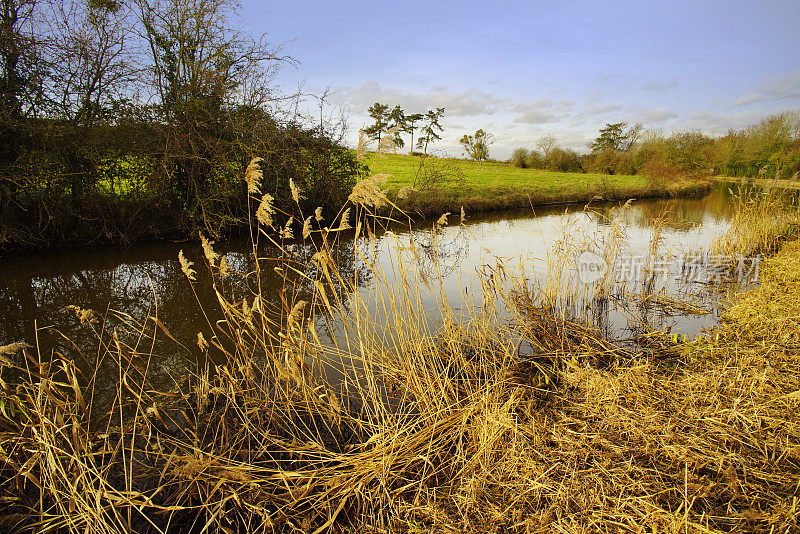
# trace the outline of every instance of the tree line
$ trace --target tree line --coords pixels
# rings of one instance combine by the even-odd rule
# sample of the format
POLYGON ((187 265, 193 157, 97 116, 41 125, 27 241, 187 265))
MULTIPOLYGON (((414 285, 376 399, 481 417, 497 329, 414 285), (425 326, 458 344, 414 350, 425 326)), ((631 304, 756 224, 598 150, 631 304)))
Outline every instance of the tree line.
POLYGON ((698 177, 713 175, 756 178, 763 177, 783 179, 800 177, 800 111, 788 111, 769 116, 755 124, 739 129, 731 129, 724 135, 715 137, 707 135, 698 130, 679 131, 666 135, 657 130, 645 130, 641 124, 609 123, 600 129, 598 137, 589 145, 590 151, 585 154, 559 147, 556 137, 549 135, 540 138, 535 149, 516 148, 508 162, 517 167, 559 171, 613 174, 634 174, 643 173, 657 178, 698 177))
POLYGON ((308 196, 323 204, 338 205, 348 194, 359 166, 353 154, 341 145, 341 136, 323 125, 308 127, 294 111, 299 95, 284 95, 275 90, 275 76, 280 66, 295 63, 281 48, 243 30, 235 1, 229 0, 0 0, 0 247, 133 239, 167 233, 185 234, 201 226, 215 235, 247 222, 247 192, 241 178, 249 159, 262 156, 263 190, 272 194, 278 202, 289 197, 289 177, 309 192, 308 196))

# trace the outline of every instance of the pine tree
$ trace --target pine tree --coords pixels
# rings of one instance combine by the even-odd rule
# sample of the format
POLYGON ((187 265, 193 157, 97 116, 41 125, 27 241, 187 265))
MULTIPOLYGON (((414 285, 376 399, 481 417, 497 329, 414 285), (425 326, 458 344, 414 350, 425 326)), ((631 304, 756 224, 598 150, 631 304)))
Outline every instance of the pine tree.
POLYGON ((411 141, 410 145, 412 154, 413 154, 414 142, 414 132, 417 128, 415 124, 423 119, 425 115, 418 113, 412 114, 405 117, 405 124, 404 131, 410 133, 411 137, 411 141))
POLYGON ((389 128, 389 106, 377 102, 368 109, 369 116, 376 122, 374 124, 364 129, 364 131, 370 138, 375 139, 379 144, 380 142, 382 134, 389 128))
POLYGON ((388 114, 389 128, 397 127, 397 130, 394 134, 393 142, 396 148, 401 148, 404 146, 404 142, 401 136, 401 132, 406 130, 406 117, 404 111, 397 104, 388 114))
POLYGON ((417 146, 424 149, 424 154, 427 155, 427 149, 429 144, 437 140, 441 140, 441 137, 437 133, 437 129, 440 133, 443 129, 439 121, 443 116, 445 108, 438 108, 434 111, 430 109, 425 115, 425 124, 421 129, 422 134, 419 139, 417 146))

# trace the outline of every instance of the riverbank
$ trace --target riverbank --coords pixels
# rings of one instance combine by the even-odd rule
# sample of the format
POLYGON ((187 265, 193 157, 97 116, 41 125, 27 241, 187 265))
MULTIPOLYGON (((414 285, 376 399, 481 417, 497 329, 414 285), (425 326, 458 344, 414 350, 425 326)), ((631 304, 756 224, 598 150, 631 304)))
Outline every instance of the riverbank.
MULTIPOLYGON (((800 369, 800 243, 792 241, 761 265, 761 285, 735 296, 721 326, 703 337, 685 340, 651 328, 641 340, 641 353, 617 346, 596 329, 549 306, 542 291, 510 262, 482 267, 482 303, 467 299, 453 306, 440 299, 441 322, 420 309, 424 287, 442 287, 419 273, 407 247, 397 246, 396 278, 368 266, 384 298, 348 289, 340 294, 329 279, 346 285, 327 248, 314 253, 313 288, 307 302, 272 303, 262 293, 226 300, 224 287, 236 277, 208 245, 211 281, 197 275, 208 268, 183 260, 184 283, 197 292, 212 286, 224 317, 195 344, 181 348, 198 359, 213 345, 228 351, 226 364, 187 377, 176 375, 172 391, 154 389, 145 378, 152 336, 171 336, 160 320, 128 321, 129 327, 106 329, 85 310, 73 310, 83 325, 100 333, 97 354, 106 374, 120 377, 110 417, 99 423, 89 416, 97 384, 79 376, 70 360, 50 366, 32 352, 23 360, 17 347, 3 347, 0 490, 5 505, 0 527, 135 532, 218 530, 261 532, 352 532, 488 531, 529 532, 619 530, 654 532, 789 532, 799 519, 800 427, 797 410, 800 369), (304 310, 324 316, 350 335, 337 349, 322 342, 304 310), (345 390, 320 379, 319 365, 342 365, 356 377, 345 390), (520 338, 536 350, 522 357, 520 338)), ((749 209, 736 219, 730 235, 747 254, 775 250, 786 229, 770 222, 781 204, 758 197, 741 200, 749 209), (762 227, 774 232, 762 240, 762 227)), ((260 261, 244 269, 259 276, 260 261)))
POLYGON ((515 208, 527 208, 546 205, 589 202, 600 197, 608 201, 625 201, 630 198, 683 197, 706 195, 712 189, 713 181, 684 179, 667 183, 651 180, 643 175, 611 175, 557 172, 517 168, 503 162, 479 163, 473 161, 439 158, 423 158, 415 156, 389 154, 384 157, 370 157, 369 164, 373 174, 388 174, 385 184, 390 198, 402 197, 396 202, 408 212, 437 217, 444 212, 459 212, 462 206, 467 212, 473 212, 515 208))
POLYGON ((800 181, 793 179, 752 178, 742 177, 719 176, 715 176, 714 179, 717 182, 730 182, 742 184, 754 185, 765 189, 774 188, 779 188, 792 190, 796 190, 800 189, 800 181))
MULTIPOLYGON (((438 218, 444 212, 458 213, 462 207, 469 213, 564 204, 582 204, 601 199, 611 202, 645 198, 703 196, 712 190, 712 182, 701 180, 683 180, 664 183, 653 181, 644 176, 567 173, 515 168, 505 163, 478 163, 465 160, 389 155, 381 158, 372 153, 368 159, 371 174, 385 174, 389 197, 410 216, 438 218)), ((213 202, 193 215, 166 202, 164 197, 146 189, 132 191, 128 182, 117 185, 123 190, 98 191, 84 200, 80 209, 68 204, 67 198, 48 197, 47 202, 34 203, 14 215, 4 214, 7 220, 0 220, 0 254, 16 251, 122 244, 126 245, 150 241, 178 241, 195 237, 198 229, 221 240, 248 232, 247 201, 243 196, 245 189, 241 182, 229 181, 216 195, 213 202), (57 209, 51 204, 62 201, 57 209)), ((311 212, 321 205, 327 211, 336 210, 347 196, 356 178, 354 172, 349 179, 314 179, 314 189, 305 192, 301 198, 305 212, 311 212)), ((288 213, 293 211, 287 178, 280 176, 274 191, 288 213)))

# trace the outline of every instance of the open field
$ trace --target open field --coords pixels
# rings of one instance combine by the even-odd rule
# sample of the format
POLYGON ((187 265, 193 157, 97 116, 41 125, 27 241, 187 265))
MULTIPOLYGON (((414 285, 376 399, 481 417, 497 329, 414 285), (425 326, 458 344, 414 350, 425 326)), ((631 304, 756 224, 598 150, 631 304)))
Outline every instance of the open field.
POLYGON ((569 173, 517 168, 505 163, 479 163, 467 160, 427 158, 425 171, 420 172, 421 157, 402 155, 388 155, 379 158, 373 155, 368 160, 372 172, 389 174, 386 184, 392 199, 405 186, 413 186, 427 174, 440 178, 427 186, 417 185, 418 192, 411 193, 402 206, 426 215, 434 215, 446 211, 457 212, 462 206, 469 211, 524 207, 556 203, 587 202, 600 195, 607 200, 663 196, 699 195, 709 191, 710 183, 706 181, 686 180, 665 184, 650 180, 645 175, 614 175, 569 173))

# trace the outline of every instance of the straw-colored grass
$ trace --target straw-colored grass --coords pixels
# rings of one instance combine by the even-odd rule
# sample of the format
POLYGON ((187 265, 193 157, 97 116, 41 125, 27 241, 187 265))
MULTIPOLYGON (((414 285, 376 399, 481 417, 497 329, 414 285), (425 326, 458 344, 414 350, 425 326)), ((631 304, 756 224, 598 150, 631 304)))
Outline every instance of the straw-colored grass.
MULTIPOLYGON (((337 230, 315 229, 315 253, 305 264, 287 249, 281 266, 288 279, 282 309, 270 309, 259 292, 237 301, 224 295, 222 261, 208 241, 206 250, 224 320, 209 326, 215 336, 198 336, 197 355, 214 345, 227 356, 225 364, 199 370, 189 378, 177 375, 173 391, 157 391, 148 385, 146 363, 153 337, 170 335, 155 316, 109 332, 102 320, 84 323, 98 334, 98 359, 118 370, 117 396, 107 414, 95 412, 94 377, 80 375, 68 355, 42 355, 19 344, 2 351, 0 411, 0 527, 5 530, 111 532, 794 532, 800 515, 800 423, 797 414, 800 349, 800 244, 791 243, 765 264, 763 285, 738 296, 723 325, 709 337, 639 353, 620 348, 587 324, 557 312, 551 296, 503 263, 484 268, 480 294, 452 304, 413 268, 416 249, 398 244, 390 270, 365 262, 376 282, 366 294, 336 268, 331 253, 337 230), (328 321, 345 333, 335 344, 321 340, 316 328, 328 321), (426 286, 438 297, 440 320, 421 307, 426 286), (340 388, 322 378, 334 367, 346 376, 340 388), (519 355, 520 338, 535 348, 533 356, 519 355), (311 288, 302 302, 293 288, 311 288)), ((599 245, 610 254, 619 250, 622 229, 612 227, 599 245)), ((373 206, 387 201, 374 181, 360 185, 373 206)), ((362 217, 355 217, 356 234, 372 232, 362 217)), ((274 232, 262 226, 259 238, 275 239, 274 232)), ((187 284, 196 283, 187 263, 187 284)))
POLYGON ((748 256, 770 253, 777 249, 786 237, 795 235, 800 222, 800 205, 797 193, 776 189, 741 188, 739 193, 733 196, 736 207, 728 231, 713 243, 711 252, 731 256, 739 255, 748 256))

